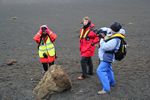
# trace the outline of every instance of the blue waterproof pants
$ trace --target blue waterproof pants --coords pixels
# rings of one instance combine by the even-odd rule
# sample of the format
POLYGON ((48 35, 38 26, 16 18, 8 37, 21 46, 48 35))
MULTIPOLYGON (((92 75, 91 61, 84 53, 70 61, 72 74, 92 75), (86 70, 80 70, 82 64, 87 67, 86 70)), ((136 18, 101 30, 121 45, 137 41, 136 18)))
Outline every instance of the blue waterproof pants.
POLYGON ((113 72, 111 64, 112 63, 101 61, 97 69, 97 73, 98 77, 102 84, 103 88, 104 91, 109 92, 110 91, 110 87, 115 85, 114 73, 113 72))

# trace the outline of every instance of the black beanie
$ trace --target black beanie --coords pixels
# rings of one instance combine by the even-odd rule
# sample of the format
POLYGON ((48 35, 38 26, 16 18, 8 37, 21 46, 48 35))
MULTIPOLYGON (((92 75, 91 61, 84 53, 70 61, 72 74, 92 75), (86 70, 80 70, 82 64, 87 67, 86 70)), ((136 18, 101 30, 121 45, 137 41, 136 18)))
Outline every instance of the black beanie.
POLYGON ((118 32, 122 27, 122 25, 120 23, 116 22, 115 22, 111 24, 110 27, 114 32, 118 32))

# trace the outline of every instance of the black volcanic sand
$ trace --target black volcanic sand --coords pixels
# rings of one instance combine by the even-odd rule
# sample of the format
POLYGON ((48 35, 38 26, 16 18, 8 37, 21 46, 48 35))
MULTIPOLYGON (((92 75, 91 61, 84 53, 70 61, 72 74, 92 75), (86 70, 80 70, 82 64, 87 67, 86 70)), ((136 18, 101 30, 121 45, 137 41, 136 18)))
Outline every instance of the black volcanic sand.
MULTIPOLYGON (((43 75, 42 72, 42 66, 39 62, 37 51, 37 45, 33 40, 33 36, 35 35, 39 28, 41 24, 47 24, 58 36, 55 45, 56 46, 58 59, 57 58, 56 64, 62 65, 67 72, 71 78, 73 86, 72 90, 52 95, 50 100, 117 100, 149 100, 150 96, 150 60, 149 56, 150 56, 149 50, 150 50, 149 44, 150 36, 150 11, 149 0, 76 0, 72 1, 68 0, 64 0, 64 2, 59 2, 62 0, 55 0, 47 2, 43 0, 43 2, 21 3, 8 3, 1 0, 0 3, 0 67, 0 100, 35 100, 34 96, 32 93, 33 88, 35 87, 43 75), (122 23, 126 29, 126 39, 128 42, 128 53, 126 57, 123 61, 114 63, 113 67, 117 84, 112 90, 109 94, 103 95, 97 95, 97 91, 102 88, 102 87, 96 75, 96 74, 85 80, 81 81, 77 80, 77 78, 80 74, 81 70, 80 66, 79 43, 79 28, 81 27, 80 22, 83 16, 87 16, 87 15, 91 17, 97 28, 105 26, 109 26, 110 23, 114 21, 118 21, 122 23), (14 59, 18 61, 11 66, 8 66, 7 63, 10 59, 14 59)), ((93 58, 94 68, 95 73, 98 65, 98 61, 97 50, 93 58)))

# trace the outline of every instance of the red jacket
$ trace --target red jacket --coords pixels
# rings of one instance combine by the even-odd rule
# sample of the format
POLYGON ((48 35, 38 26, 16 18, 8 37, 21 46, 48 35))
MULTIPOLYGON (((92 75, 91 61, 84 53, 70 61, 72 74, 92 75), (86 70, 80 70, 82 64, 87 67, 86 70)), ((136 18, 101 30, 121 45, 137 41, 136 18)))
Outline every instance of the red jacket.
POLYGON ((95 47, 95 43, 96 45, 99 41, 99 37, 95 34, 97 33, 94 33, 91 29, 90 31, 91 27, 91 26, 87 28, 84 30, 83 27, 80 31, 80 52, 81 56, 86 57, 90 57, 94 56, 95 47), (89 33, 88 31, 89 29, 89 33))
MULTIPOLYGON (((56 57, 54 55, 53 57, 49 56, 47 57, 49 58, 40 58, 40 62, 43 63, 50 63, 54 61, 55 61, 56 57)), ((54 42, 57 37, 58 36, 54 33, 47 27, 47 30, 46 30, 51 40, 51 42, 54 42)), ((39 32, 37 32, 37 33, 33 38, 39 45, 40 41, 40 40, 42 33, 41 26, 39 32)), ((45 43, 47 39, 48 38, 46 38, 45 43)))

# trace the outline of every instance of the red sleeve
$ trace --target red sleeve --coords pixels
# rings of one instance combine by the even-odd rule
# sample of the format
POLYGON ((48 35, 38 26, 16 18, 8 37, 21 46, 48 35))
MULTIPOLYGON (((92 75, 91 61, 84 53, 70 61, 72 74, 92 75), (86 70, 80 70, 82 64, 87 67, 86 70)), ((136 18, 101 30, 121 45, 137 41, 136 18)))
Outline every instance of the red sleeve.
POLYGON ((94 36, 93 43, 95 44, 99 43, 100 39, 96 34, 96 33, 93 32, 94 36))
POLYGON ((51 39, 52 43, 53 42, 56 40, 57 36, 56 34, 51 31, 50 35, 49 35, 51 39))
POLYGON ((38 44, 40 41, 41 34, 37 33, 33 38, 38 44))

